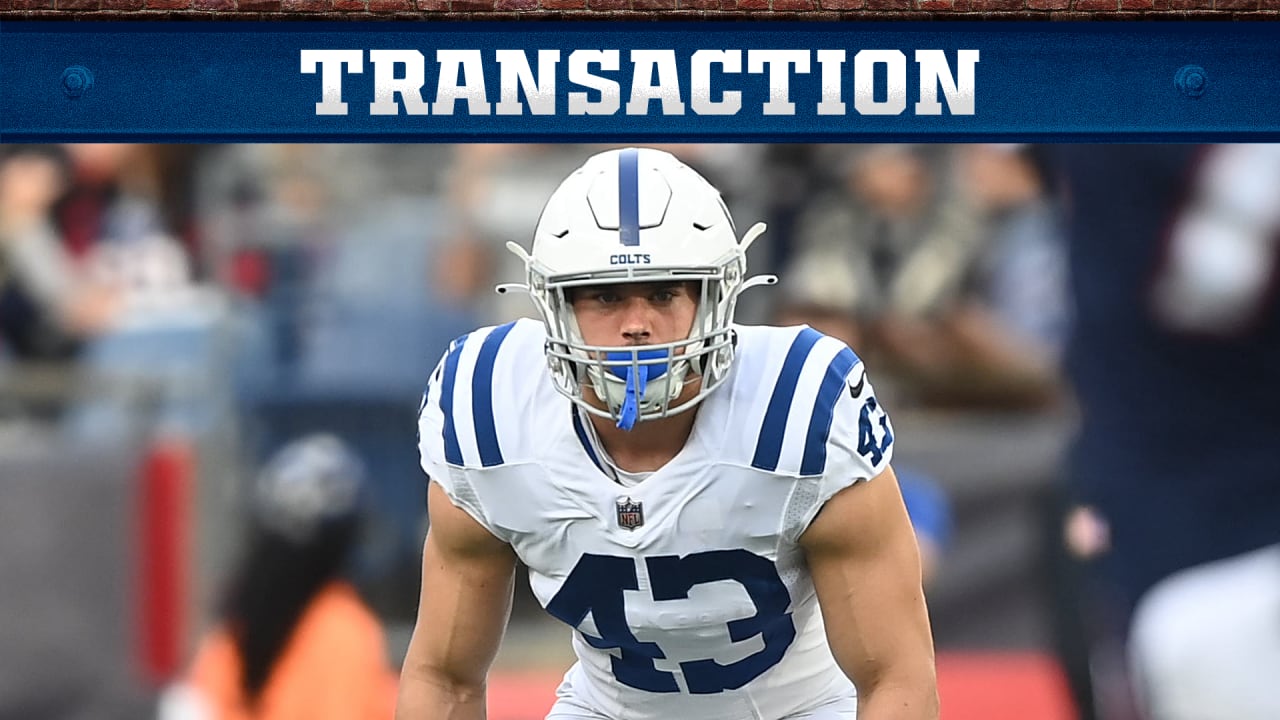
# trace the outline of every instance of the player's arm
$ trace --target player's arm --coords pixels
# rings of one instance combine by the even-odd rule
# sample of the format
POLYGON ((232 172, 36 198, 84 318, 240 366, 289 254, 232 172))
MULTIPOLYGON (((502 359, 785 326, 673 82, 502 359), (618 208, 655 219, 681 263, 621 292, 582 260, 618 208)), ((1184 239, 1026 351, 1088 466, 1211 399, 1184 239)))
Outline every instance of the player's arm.
POLYGON ((918 547, 892 469, 887 467, 871 480, 854 484, 831 496, 800 539, 815 584, 830 645, 837 662, 858 688, 858 720, 937 720, 939 713, 932 637, 923 594, 918 547))
POLYGON ((430 528, 424 545, 420 604, 416 624, 403 666, 396 710, 396 720, 482 720, 485 716, 486 675, 501 643, 510 612, 516 559, 511 547, 491 534, 471 516, 454 505, 437 483, 431 482, 429 489, 430 528))

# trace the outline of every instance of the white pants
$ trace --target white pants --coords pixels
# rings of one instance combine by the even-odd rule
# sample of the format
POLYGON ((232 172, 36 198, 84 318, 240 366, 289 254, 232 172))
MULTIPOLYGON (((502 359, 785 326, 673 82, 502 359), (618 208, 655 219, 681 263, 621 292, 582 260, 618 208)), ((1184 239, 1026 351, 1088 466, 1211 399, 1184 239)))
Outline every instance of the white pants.
POLYGON ((1138 699, 1151 720, 1280 720, 1280 544, 1229 559, 1192 568, 1167 578, 1147 593, 1135 610, 1130 646, 1130 658, 1138 699))
MULTIPOLYGON (((856 720, 857 702, 855 698, 844 698, 803 713, 790 715, 785 718, 777 718, 776 720, 856 720)), ((610 718, 582 705, 567 697, 560 697, 545 720, 625 720, 625 718, 610 718)))

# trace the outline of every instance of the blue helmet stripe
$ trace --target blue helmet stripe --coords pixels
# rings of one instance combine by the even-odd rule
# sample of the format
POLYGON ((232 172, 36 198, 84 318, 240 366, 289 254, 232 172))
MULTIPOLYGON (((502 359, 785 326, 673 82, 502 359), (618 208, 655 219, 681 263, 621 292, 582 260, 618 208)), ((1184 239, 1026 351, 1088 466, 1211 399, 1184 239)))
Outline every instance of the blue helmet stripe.
POLYGON ((804 364, 813 347, 822 336, 820 332, 806 327, 797 335, 789 349, 766 411, 752 464, 756 468, 771 472, 776 471, 779 461, 790 408, 804 364))
POLYGON ((634 148, 623 149, 619 155, 619 228, 621 244, 625 246, 639 246, 638 168, 638 150, 634 148))
POLYGON ((464 335, 456 340, 445 361, 440 400, 440 407, 444 421, 443 431, 445 456, 448 463, 459 466, 463 464, 462 452, 459 445, 456 428, 453 417, 453 399, 458 365, 460 356, 467 337, 464 335))
POLYGON ((849 348, 845 347, 832 360, 819 387, 814 409, 808 429, 803 453, 800 474, 805 476, 818 475, 824 471, 827 457, 827 443, 834 417, 835 405, 845 390, 845 382, 848 376, 859 360, 855 353, 849 348))
POLYGON ((480 349, 472 380, 472 411, 478 449, 482 467, 490 467, 502 464, 503 459, 497 435, 492 397, 493 372, 499 347, 516 323, 512 322, 496 328, 488 334, 480 349))

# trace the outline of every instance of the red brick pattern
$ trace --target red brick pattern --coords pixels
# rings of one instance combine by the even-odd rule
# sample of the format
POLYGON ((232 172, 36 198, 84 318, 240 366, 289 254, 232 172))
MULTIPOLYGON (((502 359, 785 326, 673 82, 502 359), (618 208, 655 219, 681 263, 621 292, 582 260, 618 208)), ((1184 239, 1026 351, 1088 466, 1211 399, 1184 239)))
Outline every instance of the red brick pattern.
POLYGON ((809 11, 815 9, 818 3, 814 0, 773 0, 772 5, 772 9, 776 11, 809 11))
POLYGON ((626 20, 649 19, 678 20, 915 20, 967 18, 994 20, 1033 20, 1070 21, 1112 19, 1251 20, 1280 20, 1280 0, 0 0, 0 15, 49 20, 82 16, 93 19, 206 19, 213 14, 255 20, 374 18, 390 20, 435 19, 455 21, 472 19, 517 20, 533 17, 550 19, 626 20))
POLYGON ((968 8, 969 11, 1015 11, 1024 9, 1024 0, 970 0, 968 8))

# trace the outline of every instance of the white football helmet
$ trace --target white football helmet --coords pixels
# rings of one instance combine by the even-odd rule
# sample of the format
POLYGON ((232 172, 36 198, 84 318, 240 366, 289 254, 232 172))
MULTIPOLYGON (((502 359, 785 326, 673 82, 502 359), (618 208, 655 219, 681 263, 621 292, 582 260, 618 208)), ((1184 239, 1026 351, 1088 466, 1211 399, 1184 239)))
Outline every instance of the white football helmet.
POLYGON ((534 235, 532 253, 511 242, 507 246, 525 262, 528 284, 502 285, 497 290, 526 289, 531 295, 548 328, 547 359, 558 390, 590 413, 612 419, 628 430, 636 422, 669 416, 697 405, 725 379, 735 353, 732 325, 737 296, 748 287, 776 282, 772 275, 746 279, 746 249, 766 228, 759 222, 739 241, 730 215, 717 189, 671 154, 654 149, 628 148, 598 153, 561 183, 544 207, 534 235), (687 339, 664 344, 618 347, 586 345, 565 290, 579 286, 652 281, 692 281, 700 283, 697 314, 687 339), (690 377, 702 378, 698 394, 672 405, 690 377), (588 381, 608 408, 601 410, 583 398, 583 383, 588 381))

